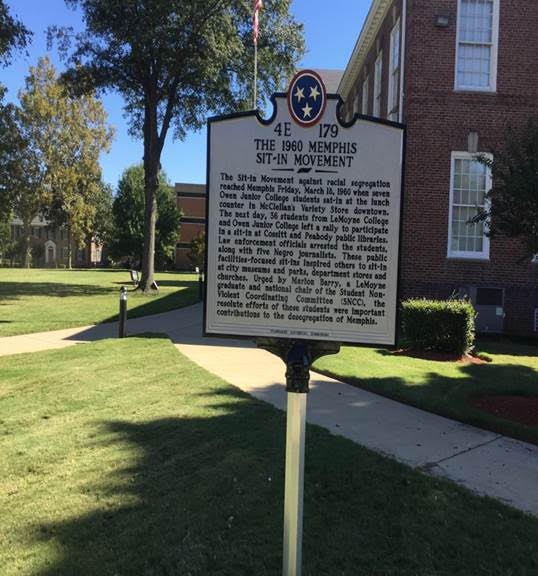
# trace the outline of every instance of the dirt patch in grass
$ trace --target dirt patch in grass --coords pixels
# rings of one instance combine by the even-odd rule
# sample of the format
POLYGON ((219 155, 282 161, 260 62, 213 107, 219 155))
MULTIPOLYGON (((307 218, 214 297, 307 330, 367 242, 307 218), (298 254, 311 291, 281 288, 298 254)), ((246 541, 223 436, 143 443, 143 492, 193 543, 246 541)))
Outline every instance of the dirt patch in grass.
POLYGON ((424 360, 444 362, 456 362, 466 364, 471 364, 480 365, 488 363, 488 361, 481 357, 470 354, 465 354, 460 356, 455 354, 430 351, 419 351, 408 349, 399 349, 392 352, 395 355, 401 355, 424 360))
POLYGON ((505 396, 498 395, 494 396, 484 396, 473 399, 472 404, 478 408, 499 417, 530 426, 538 426, 538 396, 533 397, 517 396, 505 396))

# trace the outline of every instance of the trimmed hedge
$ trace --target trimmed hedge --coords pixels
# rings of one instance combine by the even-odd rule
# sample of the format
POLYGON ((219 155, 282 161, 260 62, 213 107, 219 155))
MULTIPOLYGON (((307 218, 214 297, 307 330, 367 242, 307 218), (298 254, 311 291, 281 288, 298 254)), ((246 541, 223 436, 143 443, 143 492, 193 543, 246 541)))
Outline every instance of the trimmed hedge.
POLYGON ((410 299, 402 303, 402 325, 404 336, 408 346, 416 350, 441 352, 462 355, 470 351, 474 345, 475 333, 475 322, 476 313, 471 303, 466 300, 440 300, 410 299))

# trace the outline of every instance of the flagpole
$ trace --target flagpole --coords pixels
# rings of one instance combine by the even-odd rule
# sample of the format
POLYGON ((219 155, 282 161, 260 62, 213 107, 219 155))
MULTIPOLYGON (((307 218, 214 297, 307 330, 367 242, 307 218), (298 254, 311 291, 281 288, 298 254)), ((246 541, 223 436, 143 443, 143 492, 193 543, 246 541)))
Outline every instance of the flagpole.
POLYGON ((253 29, 254 55, 254 63, 253 98, 253 109, 257 110, 257 86, 258 64, 258 51, 257 44, 259 32, 259 12, 263 7, 263 0, 253 0, 253 7, 254 11, 253 18, 253 29))
POLYGON ((253 96, 253 110, 257 109, 257 54, 257 42, 255 38, 254 43, 254 73, 253 96))

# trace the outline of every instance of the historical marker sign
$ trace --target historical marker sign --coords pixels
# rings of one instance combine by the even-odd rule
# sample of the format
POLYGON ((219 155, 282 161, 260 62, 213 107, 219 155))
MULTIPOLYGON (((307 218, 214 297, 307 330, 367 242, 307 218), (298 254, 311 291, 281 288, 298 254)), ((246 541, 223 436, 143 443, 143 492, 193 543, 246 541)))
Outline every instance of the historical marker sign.
POLYGON ((404 130, 402 125, 360 117, 348 124, 341 123, 337 114, 340 99, 336 96, 327 96, 322 80, 313 71, 302 71, 292 80, 288 94, 276 94, 273 99, 275 110, 272 119, 263 120, 254 112, 214 118, 209 121, 208 138, 207 287, 205 315, 206 334, 295 338, 373 344, 395 344, 396 329, 400 215, 404 148, 404 130))

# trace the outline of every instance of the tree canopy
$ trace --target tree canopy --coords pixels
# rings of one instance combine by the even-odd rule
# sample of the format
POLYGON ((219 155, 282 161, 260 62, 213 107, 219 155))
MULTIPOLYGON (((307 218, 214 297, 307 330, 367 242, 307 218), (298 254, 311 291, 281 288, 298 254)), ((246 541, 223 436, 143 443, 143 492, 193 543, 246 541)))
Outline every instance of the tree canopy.
MULTIPOLYGON (((161 153, 170 128, 176 137, 183 138, 188 130, 201 127, 209 113, 245 109, 252 93, 253 44, 252 39, 252 0, 66 0, 66 4, 83 9, 86 30, 74 38, 75 45, 69 59, 70 67, 63 77, 67 83, 80 91, 98 88, 118 90, 125 99, 125 109, 131 121, 131 133, 143 135, 144 145, 145 206, 145 235, 141 288, 147 290, 153 282, 154 235, 156 216, 156 195, 161 153)), ((302 26, 295 22, 289 11, 291 0, 266 0, 258 46, 260 95, 266 95, 280 88, 282 81, 290 76, 304 49, 302 26)), ((65 55, 69 52, 70 31, 52 28, 49 36, 58 38, 65 55)))
MULTIPOLYGON (((7 198, 8 191, 7 186, 8 173, 12 168, 12 163, 18 154, 20 142, 16 137, 16 107, 10 104, 4 106, 3 101, 5 88, 0 82, 0 219, 6 219, 10 213, 11 208, 7 198)), ((4 0, 0 0, 0 66, 5 67, 10 63, 13 52, 24 49, 30 40, 31 32, 25 28, 23 24, 10 14, 4 0)))
POLYGON ((200 232, 191 242, 190 252, 188 253, 188 257, 191 261, 194 267, 200 270, 203 270, 205 266, 206 237, 205 232, 200 232))
POLYGON ((491 168, 493 186, 486 196, 488 201, 487 208, 479 212, 474 221, 486 221, 489 227, 488 236, 502 235, 521 238, 528 257, 538 254, 538 125, 531 119, 523 129, 510 128, 506 131, 502 148, 494 152, 492 157, 479 156, 480 161, 491 168))
MULTIPOLYGON (((118 185, 112 208, 114 224, 110 247, 110 254, 117 259, 128 257, 131 265, 141 262, 144 243, 144 170, 142 165, 136 165, 128 168, 124 171, 118 185)), ((158 268, 165 268, 175 263, 175 250, 180 225, 181 213, 177 207, 173 188, 168 182, 166 175, 161 173, 159 179, 159 186, 157 193, 158 214, 156 225, 156 264, 158 268)))
POLYGON ((31 149, 41 171, 41 185, 44 196, 42 212, 54 227, 66 227, 70 237, 81 247, 94 231, 102 187, 99 157, 102 152, 108 150, 113 136, 113 130, 106 124, 106 114, 102 105, 91 93, 75 96, 68 93, 65 87, 60 83, 55 69, 47 58, 40 58, 36 67, 31 67, 24 89, 19 95, 21 106, 20 114, 26 147, 31 149))
POLYGON ((17 107, 11 133, 13 154, 6 171, 6 186, 2 195, 12 214, 17 216, 22 221, 23 233, 21 244, 21 251, 23 255, 25 267, 30 267, 32 254, 31 235, 31 225, 34 218, 44 212, 46 195, 44 183, 46 171, 41 161, 41 155, 38 148, 34 146, 24 121, 21 111, 17 107))
POLYGON ((11 15, 7 6, 4 0, 0 0, 0 65, 5 66, 9 64, 13 51, 22 50, 27 46, 32 34, 21 22, 11 15))

